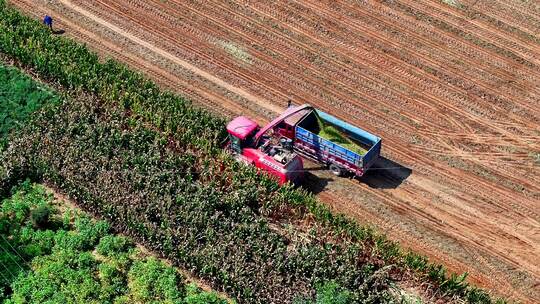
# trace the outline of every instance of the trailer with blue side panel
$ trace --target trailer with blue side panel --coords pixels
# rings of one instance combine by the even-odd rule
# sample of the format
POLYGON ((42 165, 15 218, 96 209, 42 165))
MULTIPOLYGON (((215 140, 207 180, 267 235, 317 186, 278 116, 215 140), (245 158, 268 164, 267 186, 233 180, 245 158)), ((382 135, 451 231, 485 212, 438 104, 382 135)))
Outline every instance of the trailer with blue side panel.
POLYGON ((329 166, 330 170, 337 175, 342 175, 349 172, 357 176, 362 176, 377 159, 380 155, 382 139, 364 130, 343 121, 331 115, 315 109, 313 109, 300 119, 295 125, 294 146, 299 153, 312 159, 329 166), (319 131, 319 120, 326 124, 333 126, 346 136, 352 141, 362 146, 366 151, 365 153, 355 152, 318 135, 319 131))

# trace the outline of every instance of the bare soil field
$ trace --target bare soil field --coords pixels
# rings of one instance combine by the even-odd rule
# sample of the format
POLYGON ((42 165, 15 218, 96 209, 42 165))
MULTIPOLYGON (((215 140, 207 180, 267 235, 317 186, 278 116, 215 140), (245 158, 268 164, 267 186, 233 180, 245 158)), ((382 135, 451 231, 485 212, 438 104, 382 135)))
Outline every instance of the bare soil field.
POLYGON ((55 27, 105 56, 116 58, 141 71, 162 85, 180 93, 214 112, 227 116, 246 114, 264 123, 284 109, 289 97, 297 104, 308 103, 382 137, 384 156, 367 175, 359 180, 337 178, 313 164, 306 185, 337 211, 374 225, 394 239, 457 272, 469 271, 469 281, 501 295, 527 303, 540 302, 540 114, 540 5, 536 1, 500 0, 469 0, 287 1, 78 0, 10 0, 12 4, 36 18, 49 14, 55 19, 55 27))

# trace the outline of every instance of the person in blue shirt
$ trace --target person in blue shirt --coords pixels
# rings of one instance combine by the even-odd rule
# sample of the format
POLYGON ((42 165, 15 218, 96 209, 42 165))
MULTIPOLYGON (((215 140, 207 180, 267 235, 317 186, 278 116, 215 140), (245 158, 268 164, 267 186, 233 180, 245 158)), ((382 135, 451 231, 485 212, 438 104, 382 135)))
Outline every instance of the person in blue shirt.
POLYGON ((52 17, 51 17, 48 15, 46 15, 43 20, 43 24, 44 24, 50 28, 52 31, 52 25, 53 21, 52 17))

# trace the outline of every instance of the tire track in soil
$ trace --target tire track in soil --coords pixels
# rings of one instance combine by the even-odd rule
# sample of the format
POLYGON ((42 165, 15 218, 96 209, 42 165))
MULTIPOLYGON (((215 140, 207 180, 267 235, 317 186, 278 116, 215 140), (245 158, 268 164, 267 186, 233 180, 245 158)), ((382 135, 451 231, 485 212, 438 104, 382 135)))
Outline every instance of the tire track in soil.
MULTIPOLYGON (((458 58, 478 70, 491 75, 496 75, 501 80, 513 75, 498 67, 485 70, 482 66, 483 62, 482 59, 475 60, 472 56, 463 56, 458 52, 448 48, 447 42, 444 44, 437 43, 424 37, 425 34, 421 34, 417 27, 426 28, 427 32, 431 31, 441 37, 451 38, 453 43, 460 42, 451 34, 435 28, 429 28, 424 24, 416 20, 409 16, 400 16, 399 20, 391 20, 395 22, 401 21, 409 23, 400 24, 401 32, 405 32, 417 41, 422 41, 425 45, 433 47, 432 53, 439 54, 444 54, 450 58, 458 58), (414 26, 418 31, 408 30, 414 26)), ((347 6, 347 10, 352 11, 368 18, 373 19, 389 28, 397 26, 382 19, 380 15, 383 12, 392 16, 398 16, 398 13, 391 11, 382 5, 372 6, 377 9, 377 14, 372 14, 369 12, 361 10, 352 6, 347 6)), ((483 82, 479 82, 477 78, 472 82, 471 78, 459 71, 454 69, 452 72, 464 79, 470 81, 488 91, 493 90, 499 95, 509 98, 513 102, 520 103, 519 99, 513 99, 507 95, 505 91, 497 91, 497 88, 490 84, 483 82)), ((509 60, 495 53, 489 53, 475 45, 469 42, 466 46, 470 47, 470 52, 483 53, 488 56, 493 55, 498 56, 503 62, 509 60)), ((349 26, 359 31, 365 32, 367 30, 365 26, 357 25, 355 21, 352 21, 349 26)), ((528 90, 532 86, 533 91, 539 88, 529 85, 522 87, 516 83, 512 83, 513 86, 517 86, 522 90, 528 90)), ((534 69, 528 69, 527 74, 534 75, 538 75, 538 70, 534 69)), ((527 109, 533 112, 540 113, 537 107, 532 108, 525 105, 527 109)), ((391 37, 384 40, 381 36, 375 38, 380 39, 392 45, 391 37)), ((430 59, 429 62, 439 68, 443 68, 443 66, 430 59)), ((312 4, 310 8, 314 10, 320 6, 312 4)), ((417 49, 409 48, 412 53, 417 53, 417 49)), ((369 32, 376 34, 376 28, 369 32)), ((393 43, 396 48, 399 44, 393 43)), ((304 5, 309 1, 303 1, 304 5)), ((422 60, 428 60, 427 57, 422 60)), ((332 19, 336 18, 335 14, 332 19)))
MULTIPOLYGON (((481 34, 476 37, 469 35, 465 32, 457 28, 445 20, 434 18, 433 19, 430 12, 425 12, 421 9, 411 6, 411 2, 408 0, 399 1, 382 0, 385 6, 394 10, 397 10, 399 15, 404 15, 408 19, 420 21, 422 22, 418 24, 429 23, 435 32, 445 35, 452 36, 457 36, 456 39, 463 39, 458 42, 464 46, 468 46, 479 51, 486 56, 485 59, 497 58, 504 62, 516 62, 524 65, 523 68, 534 72, 537 66, 533 63, 527 61, 523 58, 506 49, 502 48, 495 44, 484 41, 481 34), (507 51, 501 54, 500 51, 507 51)), ((470 30, 475 30, 471 26, 470 30)))
MULTIPOLYGON (((501 293, 522 299, 532 304, 535 298, 534 289, 527 291, 525 286, 535 286, 533 282, 512 282, 512 270, 499 269, 503 264, 515 265, 520 262, 519 256, 524 257, 522 263, 527 263, 538 249, 538 234, 526 229, 539 229, 537 216, 534 212, 537 202, 518 195, 519 200, 524 200, 522 209, 519 202, 507 203, 516 194, 507 189, 462 172, 422 156, 418 159, 424 164, 415 165, 415 158, 404 152, 403 142, 394 140, 392 133, 385 133, 388 137, 385 148, 398 160, 413 167, 413 174, 401 185, 396 189, 375 189, 363 184, 345 180, 332 181, 320 195, 322 199, 332 205, 341 206, 340 211, 354 210, 359 220, 367 220, 375 223, 392 221, 398 223, 407 222, 409 226, 390 229, 390 235, 395 239, 403 241, 418 240, 417 244, 427 244, 419 250, 431 256, 436 260, 445 262, 454 270, 463 270, 459 265, 472 270, 471 280, 489 288, 495 288, 501 293), (505 255, 504 246, 516 242, 514 250, 505 255), (512 220, 525 223, 513 231, 512 220), (387 217, 381 217, 376 207, 385 208, 387 217), (364 195, 377 198, 372 202, 363 200, 364 195), (350 200, 338 205, 337 200, 344 197, 350 200), (474 234, 478 234, 491 239, 478 239, 474 234), (506 244, 502 244, 506 240, 498 234, 509 237, 506 244), (460 217, 465 217, 467 221, 461 222, 460 217), (465 248, 464 252, 458 252, 459 248, 465 248), (483 255, 474 254, 478 250, 483 255), (422 234, 430 236, 422 238, 422 234), (490 258, 483 258, 484 254, 490 258)), ((343 118, 347 116, 333 106, 324 105, 327 110, 337 111, 337 115, 343 118)), ((216 92, 216 87, 200 86, 201 90, 207 89, 217 96, 224 92, 216 92)), ((25 11, 36 11, 36 5, 28 5, 25 11)), ((82 23, 81 27, 89 28, 83 21, 74 19, 75 23, 82 23)), ((40 12, 43 13, 50 4, 43 4, 40 12)), ((139 63, 136 67, 147 68, 154 65, 144 65, 139 63)), ((168 68, 154 66, 155 71, 168 68)), ((126 60, 117 53, 111 55, 126 60)), ((133 61, 147 58, 133 57, 133 61)), ((526 270, 538 274, 534 268, 526 270)), ((112 38, 109 43, 119 43, 112 38)), ((384 114, 378 114, 380 119, 384 119, 384 114)), ((155 29, 153 35, 157 34, 160 29, 155 29)), ((128 7, 125 15, 130 15, 128 7)), ((121 42, 119 48, 125 50, 121 42)))
POLYGON ((533 16, 529 15, 530 10, 523 10, 520 4, 524 4, 518 2, 518 5, 509 4, 507 0, 499 1, 489 1, 487 7, 485 1, 471 0, 460 0, 461 3, 467 6, 467 8, 474 11, 474 15, 484 15, 490 19, 502 22, 507 26, 513 27, 525 34, 529 36, 537 36, 540 31, 540 14, 532 14, 533 16), (536 27, 536 31, 532 32, 529 31, 535 27, 536 27), (516 19, 517 15, 521 18, 516 19))
POLYGON ((536 64, 540 64, 540 58, 535 58, 534 53, 537 47, 529 41, 523 41, 510 35, 497 27, 492 27, 484 24, 481 20, 477 20, 472 18, 468 19, 458 13, 451 10, 447 10, 443 2, 435 2, 427 0, 417 2, 409 1, 406 3, 415 9, 436 18, 445 20, 449 24, 465 33, 482 37, 488 42, 501 48, 510 50, 524 59, 531 60, 536 64))

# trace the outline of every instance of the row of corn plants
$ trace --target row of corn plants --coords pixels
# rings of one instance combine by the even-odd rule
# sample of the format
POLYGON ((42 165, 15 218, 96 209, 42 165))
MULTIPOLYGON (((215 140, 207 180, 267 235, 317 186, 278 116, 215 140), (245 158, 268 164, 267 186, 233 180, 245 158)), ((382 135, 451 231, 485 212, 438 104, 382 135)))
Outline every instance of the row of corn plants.
POLYGON ((2 270, 0 277, 0 302, 8 304, 23 303, 173 303, 193 304, 202 303, 226 304, 227 301, 218 297, 216 293, 203 291, 193 283, 187 283, 184 277, 174 268, 155 258, 142 253, 129 238, 111 233, 110 226, 105 220, 95 221, 85 213, 65 206, 65 203, 53 199, 43 186, 25 182, 15 188, 12 196, 0 202, 0 266, 2 270))
MULTIPOLYGON (((149 137, 145 139, 138 128, 137 138, 116 143, 142 153, 151 143, 158 151, 167 150, 166 154, 142 154, 127 160, 122 168, 114 167, 114 159, 136 152, 125 151, 119 155, 112 145, 100 148, 110 153, 103 155, 91 149, 99 147, 100 139, 91 148, 82 141, 79 146, 74 144, 79 137, 59 136, 72 151, 80 154, 72 160, 80 159, 82 163, 67 164, 63 154, 70 151, 50 150, 51 141, 37 130, 34 135, 27 135, 28 143, 17 141, 6 154, 13 164, 4 169, 3 187, 27 176, 45 177, 70 194, 89 203, 93 197, 98 203, 86 206, 92 211, 105 216, 125 214, 121 221, 111 220, 168 255, 176 256, 177 243, 173 243, 174 232, 187 224, 178 221, 182 213, 173 214, 169 208, 178 207, 174 202, 183 201, 198 202, 200 211, 206 206, 212 210, 222 205, 220 212, 237 229, 243 228, 246 234, 268 232, 266 241, 279 240, 269 247, 288 257, 289 240, 269 228, 267 220, 275 222, 314 218, 317 222, 333 229, 333 236, 341 240, 340 251, 351 252, 352 273, 367 265, 358 261, 381 259, 401 271, 406 267, 414 269, 437 285, 440 293, 464 298, 474 303, 491 303, 490 299, 485 292, 469 286, 463 280, 463 276, 448 276, 443 267, 429 263, 424 257, 402 251, 396 244, 340 215, 335 215, 305 192, 287 187, 279 188, 273 181, 257 175, 254 171, 237 165, 220 152, 220 143, 224 138, 223 120, 193 106, 181 97, 159 89, 155 84, 113 60, 102 61, 85 47, 73 41, 52 35, 36 22, 22 15, 0 0, 0 52, 14 58, 22 65, 35 71, 50 82, 70 91, 84 91, 104 103, 93 110, 98 113, 115 108, 116 116, 123 117, 124 125, 111 128, 117 130, 145 122, 163 133, 145 130, 149 137), (108 171, 107 182, 111 182, 120 177, 120 170, 132 170, 139 167, 144 168, 139 177, 124 177, 125 184, 106 192, 87 184, 108 171), (12 152, 28 149, 37 153, 18 157, 12 152), (167 179, 172 171, 183 178, 172 182, 167 179), (130 207, 129 202, 140 199, 141 205, 130 207), (145 214, 150 217, 146 223, 137 217, 145 214), (139 196, 134 196, 135 190, 146 190, 139 196), (177 163, 173 166, 165 162, 169 158, 177 163), (36 157, 41 153, 54 153, 44 157, 36 157), (90 160, 84 153, 95 153, 90 160), (29 143, 33 143, 37 150, 29 149, 29 143), (83 165, 92 166, 91 174, 83 165), (168 217, 175 215, 177 222, 168 217), (69 171, 64 165, 74 167, 69 171), (131 145, 135 142, 143 148, 131 145), (134 228, 127 223, 136 223, 134 228), (261 228, 256 225, 262 221, 261 228)), ((268 280, 259 281, 220 269, 219 264, 208 266, 194 261, 190 255, 198 252, 184 251, 177 260, 192 267, 200 275, 210 274, 225 290, 235 292, 242 299, 264 298, 286 282, 290 285, 295 282, 293 278, 268 285, 268 280)), ((296 293, 312 293, 314 284, 319 284, 327 271, 317 270, 318 275, 306 273, 292 275, 298 282, 296 293)), ((295 256, 311 260, 311 250, 322 250, 327 262, 334 249, 327 244, 317 244, 316 249, 302 250, 295 256)), ((380 262, 362 268, 360 278, 369 277, 373 272, 384 268, 380 262)), ((346 287, 357 288, 363 280, 354 283, 335 273, 330 276, 346 287)), ((212 251, 207 255, 234 258, 227 252, 218 254, 212 251)), ((272 263, 268 271, 284 271, 272 263)), ((221 230, 224 234, 236 232, 230 227, 221 230)), ((92 132, 81 125, 74 129, 92 132)), ((250 239, 245 235, 238 240, 246 242, 250 239)), ((266 277, 267 272, 262 271, 256 275, 266 277)), ((215 227, 208 231, 215 236, 215 227)), ((86 121, 91 126, 96 120, 86 121)), ((65 122, 65 128, 73 124, 65 122)))
MULTIPOLYGON (((131 296, 122 293, 121 278, 115 278, 116 284, 113 289, 117 291, 114 295, 108 294, 109 288, 101 289, 96 285, 95 278, 87 272, 99 273, 100 278, 99 266, 89 269, 86 263, 83 268, 76 271, 62 264, 65 260, 57 260, 57 255, 48 255, 51 251, 38 246, 45 240, 38 238, 29 238, 27 242, 19 243, 20 224, 31 225, 41 229, 37 232, 50 236, 59 226, 50 224, 51 208, 39 200, 31 199, 34 205, 27 207, 25 201, 16 200, 15 205, 12 200, 4 200, 0 205, 6 209, 2 213, 0 223, 1 229, 9 243, 3 244, 2 248, 10 248, 9 252, 4 250, 0 256, 0 264, 7 267, 7 279, 2 277, 0 289, 4 298, 8 303, 15 302, 39 302, 44 299, 66 302, 88 301, 97 300, 105 302, 123 302, 127 299, 141 302, 143 299, 150 300, 172 300, 173 298, 163 298, 158 295, 153 295, 154 291, 148 291, 149 295, 143 298, 141 295, 131 296), (33 273, 24 265, 33 263, 26 262, 38 257, 30 254, 30 249, 41 254, 45 252, 47 258, 38 263, 39 271, 33 273), (17 280, 21 271, 30 274, 25 279, 17 280), (19 215, 12 214, 12 210, 20 210, 19 215), (40 284, 33 284, 37 278, 41 280, 40 284), (75 290, 79 291, 75 294, 68 293, 75 290), (43 288, 43 292, 39 292, 39 288, 43 288), (38 244, 37 248, 32 243, 38 244)), ((10 67, 8 72, 18 76, 4 79, 0 83, 0 87, 5 88, 5 93, 11 96, 18 91, 19 78, 24 79, 29 97, 42 90, 42 85, 25 76, 17 69, 10 67)), ((347 292, 335 282, 314 285, 318 296, 328 300, 324 303, 333 303, 333 299, 338 298, 353 299, 353 294, 347 292)), ((46 106, 45 111, 50 114, 57 113, 56 102, 46 106)), ((60 99, 58 95, 47 88, 47 94, 51 95, 55 101, 60 99)), ((95 124, 94 117, 84 121, 82 125, 90 125, 95 124)), ((49 130, 60 125, 53 124, 47 125, 41 124, 36 126, 45 127, 49 130)), ((309 303, 311 297, 303 295, 299 299, 309 303)), ((80 256, 79 252, 66 256, 71 259, 80 256)), ((48 115, 46 120, 50 122, 59 120, 48 115)), ((199 299, 202 297, 189 295, 188 299, 199 299)), ((160 276, 159 272, 147 276, 151 277, 160 276)), ((85 118, 89 112, 79 112, 85 118)), ((207 303, 211 298, 205 297, 203 302, 207 303)), ((8 109, 18 110, 17 105, 8 109)), ((99 111, 98 107, 94 105, 93 110, 99 111)), ((20 151, 14 153, 21 157, 20 151)), ((171 285, 171 288, 177 289, 176 285, 171 285)), ((59 116, 67 112, 58 112, 59 116)), ((81 254, 88 254, 84 250, 81 254)), ((37 196, 42 199, 42 194, 37 196)), ((172 293, 178 295, 178 291, 172 293)), ((31 151, 29 155, 35 154, 31 151)), ((192 303, 191 300, 185 303, 192 303)), ((77 104, 76 109, 80 108, 77 104)))
POLYGON ((12 139, 0 159, 3 164, 0 181, 13 181, 8 175, 16 173, 21 177, 32 176, 36 180, 42 180, 59 188, 75 200, 86 210, 108 221, 115 228, 208 281, 217 289, 225 291, 242 302, 257 303, 279 302, 286 303, 295 298, 310 298, 315 296, 315 287, 330 281, 351 290, 351 302, 391 302, 393 298, 389 292, 393 269, 371 256, 361 245, 352 243, 341 244, 329 236, 325 237, 315 230, 304 232, 268 220, 275 208, 285 204, 286 198, 272 206, 267 203, 274 200, 264 186, 253 181, 251 175, 236 175, 232 173, 241 166, 232 162, 222 169, 211 164, 212 156, 179 144, 163 134, 145 127, 122 109, 105 105, 93 99, 81 97, 77 100, 65 101, 61 106, 42 111, 30 125, 12 139))

